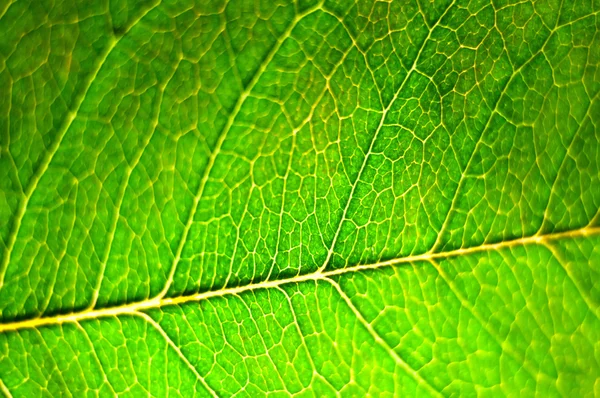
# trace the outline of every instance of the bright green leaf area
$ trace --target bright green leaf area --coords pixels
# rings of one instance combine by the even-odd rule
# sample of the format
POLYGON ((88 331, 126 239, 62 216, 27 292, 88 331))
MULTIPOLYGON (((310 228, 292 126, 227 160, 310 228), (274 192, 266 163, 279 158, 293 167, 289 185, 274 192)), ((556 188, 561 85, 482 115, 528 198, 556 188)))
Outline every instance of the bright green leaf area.
POLYGON ((16 397, 100 396, 373 397, 479 396, 600 397, 600 2, 589 0, 296 0, 103 0, 1 0, 0 5, 0 393, 16 397))

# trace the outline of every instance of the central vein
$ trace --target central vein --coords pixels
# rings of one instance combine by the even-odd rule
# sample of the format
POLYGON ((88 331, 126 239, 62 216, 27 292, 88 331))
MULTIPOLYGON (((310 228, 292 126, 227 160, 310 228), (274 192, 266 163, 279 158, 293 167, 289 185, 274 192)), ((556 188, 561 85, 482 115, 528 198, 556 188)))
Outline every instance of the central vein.
POLYGON ((509 241, 453 250, 447 252, 429 253, 389 260, 371 264, 353 266, 345 268, 323 271, 277 280, 264 281, 241 286, 170 298, 156 298, 114 307, 92 310, 86 310, 69 314, 35 318, 0 324, 0 333, 5 332, 16 331, 27 328, 35 328, 43 326, 77 322, 105 317, 114 317, 135 314, 143 311, 205 300, 212 298, 235 295, 254 290, 274 288, 287 284, 324 280, 340 275, 369 270, 396 265, 436 259, 447 258, 476 253, 504 249, 533 244, 543 244, 553 240, 590 236, 600 234, 600 227, 586 227, 576 230, 551 234, 526 237, 509 241))

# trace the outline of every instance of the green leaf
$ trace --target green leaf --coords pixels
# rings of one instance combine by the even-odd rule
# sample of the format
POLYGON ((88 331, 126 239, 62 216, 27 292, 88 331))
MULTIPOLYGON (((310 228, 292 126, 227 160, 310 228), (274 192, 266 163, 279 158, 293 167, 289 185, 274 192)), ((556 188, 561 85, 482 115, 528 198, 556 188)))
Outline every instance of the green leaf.
POLYGON ((19 0, 0 3, 0 389, 6 396, 386 396, 600 396, 600 27, 600 3, 588 1, 417 0, 397 1, 244 1, 19 0))

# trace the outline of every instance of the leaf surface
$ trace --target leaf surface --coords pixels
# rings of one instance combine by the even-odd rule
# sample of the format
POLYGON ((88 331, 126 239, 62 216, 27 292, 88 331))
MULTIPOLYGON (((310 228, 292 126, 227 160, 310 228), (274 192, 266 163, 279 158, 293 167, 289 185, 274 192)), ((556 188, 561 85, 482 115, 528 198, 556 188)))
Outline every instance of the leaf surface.
POLYGON ((13 1, 0 6, 0 390, 7 396, 453 396, 599 396, 600 358, 600 134, 600 25, 598 3, 561 1, 297 1, 133 1, 65 2, 13 1))

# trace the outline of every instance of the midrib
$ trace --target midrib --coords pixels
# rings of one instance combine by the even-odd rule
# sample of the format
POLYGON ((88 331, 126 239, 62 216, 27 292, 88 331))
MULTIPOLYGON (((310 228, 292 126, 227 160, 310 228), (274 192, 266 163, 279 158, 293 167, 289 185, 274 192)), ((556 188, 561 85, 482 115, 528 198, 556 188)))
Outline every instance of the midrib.
POLYGON ((278 280, 266 281, 241 286, 170 298, 155 298, 124 305, 94 310, 88 310, 67 314, 23 320, 5 323, 0 323, 0 333, 43 326, 77 322, 105 317, 115 317, 123 315, 131 315, 141 312, 173 305, 179 305, 191 302, 197 302, 211 298, 235 295, 254 290, 274 288, 291 283, 324 280, 335 276, 407 263, 447 258, 532 244, 542 244, 548 241, 570 238, 582 237, 600 234, 600 227, 585 227, 580 229, 551 234, 531 236, 503 242, 437 253, 428 253, 389 260, 371 264, 353 266, 334 270, 311 273, 278 280))

